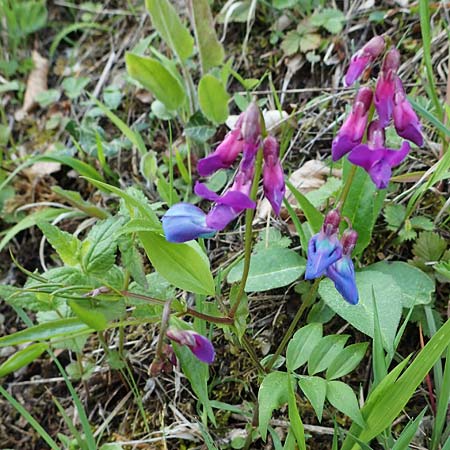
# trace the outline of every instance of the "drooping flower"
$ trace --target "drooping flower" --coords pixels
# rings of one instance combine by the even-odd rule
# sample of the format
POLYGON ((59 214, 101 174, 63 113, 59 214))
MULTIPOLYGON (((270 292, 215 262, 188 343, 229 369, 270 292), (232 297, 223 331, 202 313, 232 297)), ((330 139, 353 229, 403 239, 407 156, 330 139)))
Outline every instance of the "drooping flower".
POLYGON ((360 144, 364 135, 368 119, 369 112, 372 101, 372 90, 367 87, 363 87, 357 93, 354 104, 350 113, 344 122, 332 143, 332 157, 333 161, 337 161, 350 151, 355 147, 360 144))
POLYGON ((210 364, 215 360, 215 351, 211 342, 205 337, 195 331, 187 330, 182 330, 173 328, 169 328, 166 333, 168 338, 180 345, 187 346, 200 361, 210 364))
POLYGON ((165 235, 167 241, 176 243, 180 243, 201 237, 208 237, 217 231, 216 229, 208 226, 206 222, 206 215, 200 208, 188 203, 177 203, 172 206, 165 214, 162 218, 162 224, 165 235))
POLYGON ((420 147, 423 145, 423 137, 421 131, 421 125, 417 115, 407 99, 402 82, 398 77, 395 86, 394 105, 393 109, 394 125, 398 135, 414 143, 420 147))
POLYGON ((242 151, 244 142, 241 138, 241 131, 239 127, 237 127, 228 133, 222 142, 213 153, 204 158, 200 159, 197 164, 197 171, 200 176, 209 176, 221 169, 225 169, 230 167, 236 159, 240 152, 242 151))
POLYGON ((357 304, 359 300, 358 290, 356 284, 354 266, 351 258, 351 254, 356 244, 358 235, 354 229, 346 229, 341 237, 342 251, 342 257, 326 269, 326 274, 333 282, 337 290, 347 302, 353 305, 357 304))
POLYGON ((361 75, 368 66, 370 64, 382 53, 385 47, 385 42, 383 36, 375 36, 358 51, 352 56, 345 78, 345 82, 346 86, 351 86, 361 75))
POLYGON ((245 170, 254 165, 255 158, 260 144, 261 136, 260 110, 255 102, 252 102, 243 114, 243 117, 241 129, 242 138, 244 142, 243 147, 243 158, 241 164, 242 169, 245 170))
POLYGON ((397 73, 400 63, 400 54, 396 48, 392 48, 387 53, 383 61, 382 68, 375 88, 374 101, 381 125, 384 127, 388 125, 392 117, 394 106, 394 96, 396 87, 397 73))
POLYGON ((273 136, 269 136, 264 140, 263 147, 264 157, 263 180, 264 191, 265 197, 269 200, 276 215, 279 215, 285 191, 284 173, 279 158, 279 146, 277 141, 273 136))
POLYGON ((385 132, 379 121, 375 120, 369 125, 368 134, 368 144, 362 144, 353 149, 348 158, 350 162, 363 168, 367 172, 378 189, 384 189, 388 186, 392 173, 392 168, 398 166, 406 157, 410 150, 410 144, 404 140, 400 150, 391 149, 385 147, 385 132))
POLYGON ((329 266, 342 257, 342 246, 337 235, 340 221, 340 213, 336 208, 326 215, 321 231, 312 237, 308 244, 308 251, 305 275, 305 280, 313 279, 323 275, 329 266))

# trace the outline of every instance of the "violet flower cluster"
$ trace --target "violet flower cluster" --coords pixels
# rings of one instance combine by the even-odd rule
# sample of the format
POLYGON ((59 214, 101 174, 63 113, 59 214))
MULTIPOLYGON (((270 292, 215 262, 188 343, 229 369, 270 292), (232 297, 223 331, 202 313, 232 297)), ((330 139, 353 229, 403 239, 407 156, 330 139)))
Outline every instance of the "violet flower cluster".
POLYGON ((347 302, 353 305, 358 303, 359 297, 355 279, 354 265, 351 258, 351 254, 356 244, 358 235, 356 231, 350 228, 346 229, 342 234, 340 240, 338 235, 341 218, 339 210, 333 209, 326 216, 321 231, 311 238, 308 245, 308 255, 305 275, 305 279, 309 280, 325 275, 332 280, 337 290, 347 302))
MULTIPOLYGON (((378 189, 383 189, 387 187, 392 174, 392 168, 398 166, 406 157, 410 150, 409 140, 419 146, 423 146, 423 140, 420 122, 407 98, 402 82, 397 73, 400 63, 400 54, 396 48, 391 48, 385 54, 374 92, 368 87, 361 87, 356 96, 352 109, 332 143, 332 157, 334 162, 349 153, 348 159, 352 163, 363 168, 367 172, 378 189), (398 135, 406 140, 402 144, 399 150, 386 147, 385 140, 385 130, 392 122, 398 135), (378 118, 368 123, 371 106, 374 105, 378 118), (361 143, 367 130, 367 143, 361 143)), ((346 86, 350 86, 362 75, 364 71, 380 57, 385 49, 385 42, 383 37, 375 36, 361 49, 352 58, 345 79, 346 86)))
POLYGON ((195 194, 214 203, 212 207, 206 215, 200 208, 188 203, 179 203, 172 206, 162 218, 163 227, 166 239, 171 242, 179 243, 198 238, 210 237, 215 233, 223 229, 233 220, 246 209, 254 209, 257 205, 250 197, 255 169, 255 161, 258 150, 262 143, 264 160, 263 175, 263 183, 265 196, 270 202, 275 213, 279 214, 285 191, 284 175, 279 158, 279 144, 273 136, 268 136, 262 140, 259 108, 255 103, 251 103, 247 110, 240 115, 234 129, 229 132, 221 143, 212 154, 200 160, 197 165, 198 174, 205 177, 214 174, 217 170, 230 168, 242 152, 242 158, 232 185, 220 195, 212 191, 203 183, 197 182, 194 188, 195 194))

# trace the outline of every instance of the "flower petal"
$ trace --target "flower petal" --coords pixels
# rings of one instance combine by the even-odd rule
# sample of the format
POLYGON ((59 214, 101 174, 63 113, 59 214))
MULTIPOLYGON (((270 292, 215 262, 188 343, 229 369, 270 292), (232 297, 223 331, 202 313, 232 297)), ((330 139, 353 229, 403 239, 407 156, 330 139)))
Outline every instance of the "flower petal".
POLYGON ((347 302, 353 305, 357 304, 359 300, 358 290, 356 284, 353 262, 349 256, 345 256, 327 268, 326 275, 333 281, 335 286, 338 291, 347 302))
POLYGON ((215 356, 215 351, 213 346, 211 342, 205 337, 195 332, 195 346, 189 346, 193 354, 201 361, 205 363, 210 364, 214 362, 215 356))
POLYGON ((316 278, 324 274, 324 273, 328 267, 342 257, 342 246, 336 234, 329 236, 322 232, 320 232, 311 238, 308 244, 308 255, 305 276, 307 280, 316 278))
POLYGON ((177 203, 170 208, 162 218, 162 224, 165 235, 167 241, 176 243, 180 243, 201 237, 208 237, 217 230, 208 226, 206 223, 206 214, 199 208, 188 203, 177 203))

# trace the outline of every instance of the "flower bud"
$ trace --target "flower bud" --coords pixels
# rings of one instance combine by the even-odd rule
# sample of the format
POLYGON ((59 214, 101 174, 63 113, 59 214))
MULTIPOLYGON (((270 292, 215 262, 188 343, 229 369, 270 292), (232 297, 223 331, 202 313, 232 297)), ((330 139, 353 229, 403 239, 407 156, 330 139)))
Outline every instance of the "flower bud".
POLYGON ((259 141, 261 135, 260 114, 259 108, 255 102, 252 102, 244 113, 241 130, 242 136, 245 142, 249 144, 257 145, 259 141))
POLYGON ((354 230, 350 228, 344 231, 341 237, 341 242, 343 250, 343 254, 346 255, 350 255, 356 245, 358 237, 358 233, 354 230))
POLYGON ((325 217, 322 229, 325 234, 329 236, 338 232, 339 227, 341 220, 341 215, 339 209, 334 209, 330 211, 329 211, 325 217))
POLYGON ((285 191, 285 185, 283 169, 279 160, 279 148, 277 140, 272 136, 268 136, 264 141, 264 148, 263 146, 264 156, 263 182, 265 197, 269 200, 276 215, 279 215, 285 191))
POLYGON ((361 75, 368 66, 370 64, 384 51, 385 43, 383 36, 375 36, 368 42, 357 52, 352 57, 345 78, 345 82, 346 86, 351 86, 361 75))
POLYGON ((180 345, 187 346, 200 361, 210 364, 214 361, 215 353, 212 343, 205 337, 194 331, 188 330, 181 330, 173 328, 169 328, 166 333, 167 337, 180 345))
POLYGON ((350 256, 344 255, 343 257, 333 264, 328 267, 325 274, 332 280, 337 290, 347 302, 353 305, 357 304, 359 300, 359 296, 355 278, 354 266, 350 256))

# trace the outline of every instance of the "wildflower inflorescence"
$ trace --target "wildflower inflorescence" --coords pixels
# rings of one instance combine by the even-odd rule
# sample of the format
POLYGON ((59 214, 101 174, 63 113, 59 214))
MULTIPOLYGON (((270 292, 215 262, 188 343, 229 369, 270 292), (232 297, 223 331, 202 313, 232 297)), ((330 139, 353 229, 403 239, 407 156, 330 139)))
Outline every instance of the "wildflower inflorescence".
POLYGON ((308 247, 308 256, 305 277, 307 280, 316 278, 325 275, 333 281, 336 288, 346 301, 353 305, 358 303, 358 292, 355 279, 354 266, 351 258, 351 254, 356 244, 358 236, 356 231, 351 228, 346 229, 339 240, 339 227, 341 220, 341 216, 338 209, 334 209, 327 214, 320 232, 315 235, 310 239, 308 247))
POLYGON ((233 220, 246 209, 254 209, 256 205, 255 201, 250 197, 255 171, 255 162, 258 151, 262 145, 264 159, 263 178, 264 192, 271 204, 275 213, 279 214, 285 191, 284 175, 279 159, 279 145, 274 137, 268 136, 263 140, 259 107, 252 102, 245 112, 240 115, 234 128, 228 133, 223 141, 212 154, 200 160, 197 166, 199 176, 209 176, 221 169, 229 169, 242 152, 242 158, 232 185, 220 195, 212 191, 204 183, 196 182, 194 189, 195 194, 214 203, 207 215, 200 208, 188 203, 179 203, 172 206, 162 218, 164 232, 168 241, 180 243, 201 237, 209 237, 223 229, 233 220))
MULTIPOLYGON (((351 111, 332 143, 332 157, 335 162, 349 152, 348 160, 352 163, 363 168, 367 172, 378 189, 384 189, 388 186, 392 173, 392 168, 398 166, 406 157, 410 150, 409 140, 419 146, 423 146, 423 140, 420 122, 406 96, 402 81, 397 73, 400 65, 400 54, 396 48, 389 48, 384 57, 374 91, 369 87, 361 87, 357 94, 351 111), (402 143, 400 150, 385 147, 385 129, 393 122, 397 135, 407 140, 402 143), (372 110, 373 104, 379 117, 368 123, 372 110), (362 143, 365 133, 367 137, 367 143, 362 143)), ((361 49, 352 58, 345 79, 346 86, 350 86, 362 75, 364 71, 382 55, 385 49, 385 39, 380 36, 375 36, 361 49)))

